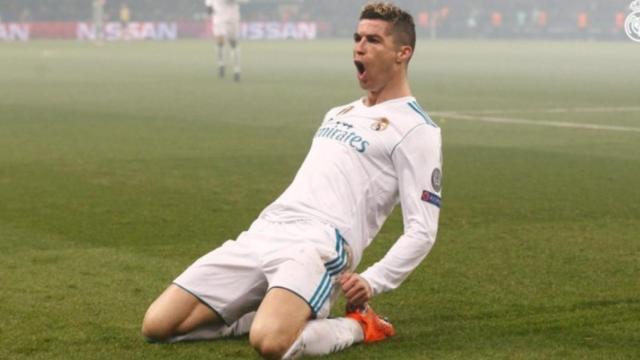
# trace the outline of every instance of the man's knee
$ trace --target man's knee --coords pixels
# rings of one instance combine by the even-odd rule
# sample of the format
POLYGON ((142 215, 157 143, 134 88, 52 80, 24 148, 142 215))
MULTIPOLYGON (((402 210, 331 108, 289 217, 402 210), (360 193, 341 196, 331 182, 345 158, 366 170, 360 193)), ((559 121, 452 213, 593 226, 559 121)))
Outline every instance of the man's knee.
POLYGON ((282 288, 272 288, 267 294, 263 300, 256 314, 250 332, 250 341, 252 346, 264 357, 268 359, 281 359, 295 342, 302 331, 311 315, 311 309, 306 302, 297 295, 290 291, 282 288))
POLYGON ((187 333, 206 323, 212 323, 218 321, 213 311, 201 303, 195 296, 175 285, 171 285, 151 304, 144 317, 142 328, 142 335, 149 340, 154 341, 163 342, 180 333, 187 333))
POLYGON ((252 347, 263 357, 267 359, 282 359, 293 343, 290 339, 285 336, 279 335, 282 334, 276 330, 278 329, 270 329, 263 327, 252 327, 249 338, 252 347))
POLYGON ((150 342, 166 342, 173 334, 174 330, 170 323, 160 314, 152 308, 150 308, 145 315, 144 319, 143 319, 141 332, 143 337, 150 342))

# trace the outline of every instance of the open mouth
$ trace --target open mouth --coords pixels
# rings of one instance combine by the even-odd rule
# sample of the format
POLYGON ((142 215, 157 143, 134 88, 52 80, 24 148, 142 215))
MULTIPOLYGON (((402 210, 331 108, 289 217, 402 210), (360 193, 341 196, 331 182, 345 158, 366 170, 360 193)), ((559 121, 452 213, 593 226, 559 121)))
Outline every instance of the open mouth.
POLYGON ((360 61, 355 60, 354 63, 356 67, 358 73, 358 77, 361 78, 365 75, 366 71, 365 65, 360 61))

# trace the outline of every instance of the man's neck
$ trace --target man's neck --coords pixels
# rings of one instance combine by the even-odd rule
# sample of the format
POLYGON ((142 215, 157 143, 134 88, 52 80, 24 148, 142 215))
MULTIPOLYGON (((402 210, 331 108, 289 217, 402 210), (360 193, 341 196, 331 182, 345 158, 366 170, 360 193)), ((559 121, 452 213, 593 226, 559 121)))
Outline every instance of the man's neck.
POLYGON ((412 96, 412 93, 407 80, 404 76, 395 81, 391 81, 382 88, 378 90, 373 91, 371 90, 367 92, 367 96, 364 102, 366 106, 373 106, 380 103, 390 100, 403 97, 412 96))

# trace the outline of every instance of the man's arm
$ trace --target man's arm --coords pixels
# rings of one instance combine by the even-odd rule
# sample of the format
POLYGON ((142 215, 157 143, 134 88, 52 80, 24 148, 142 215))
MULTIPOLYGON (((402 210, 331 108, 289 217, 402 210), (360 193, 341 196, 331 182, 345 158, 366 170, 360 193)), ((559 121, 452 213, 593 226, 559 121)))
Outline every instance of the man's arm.
POLYGON ((358 274, 354 273, 344 273, 339 279, 344 295, 349 305, 360 306, 365 305, 373 295, 373 291, 367 280, 358 274))
POLYGON ((442 165, 441 138, 440 129, 426 124, 415 127, 396 147, 392 153, 392 159, 398 176, 399 190, 404 226, 404 232, 383 258, 361 274, 361 278, 367 282, 371 289, 371 296, 397 288, 420 263, 429 252, 435 242, 438 224, 440 205, 442 165))

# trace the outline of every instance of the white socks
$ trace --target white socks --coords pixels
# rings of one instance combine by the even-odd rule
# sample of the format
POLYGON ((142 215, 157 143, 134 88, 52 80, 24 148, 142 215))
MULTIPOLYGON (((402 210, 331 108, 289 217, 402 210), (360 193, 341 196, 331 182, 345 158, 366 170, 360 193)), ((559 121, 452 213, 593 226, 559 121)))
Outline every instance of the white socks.
POLYGON ((223 67, 225 66, 224 59, 225 58, 224 53, 224 44, 217 44, 217 51, 218 65, 219 67, 223 67))
POLYGON ((356 343, 362 342, 364 338, 361 326, 357 321, 349 318, 341 317, 342 318, 323 319, 313 320, 309 321, 298 338, 284 356, 283 359, 295 359, 303 355, 317 356, 324 355, 342 350, 356 343))
POLYGON ((233 63, 234 67, 234 72, 235 74, 239 74, 241 70, 240 65, 240 49, 238 46, 232 47, 234 46, 230 47, 230 52, 231 62, 233 63))
MULTIPOLYGON (((324 355, 342 350, 354 344, 364 341, 364 335, 360 324, 355 320, 344 317, 309 321, 298 338, 285 354, 283 359, 295 359, 303 355, 312 356, 324 355)), ((252 312, 245 315, 231 325, 204 326, 185 334, 170 338, 167 342, 171 343, 188 341, 209 340, 248 334, 256 312, 252 312)))

